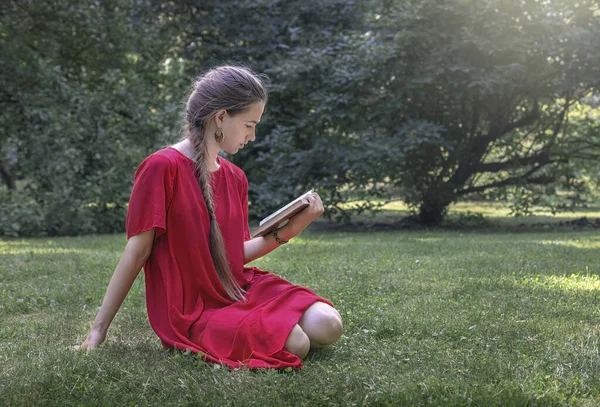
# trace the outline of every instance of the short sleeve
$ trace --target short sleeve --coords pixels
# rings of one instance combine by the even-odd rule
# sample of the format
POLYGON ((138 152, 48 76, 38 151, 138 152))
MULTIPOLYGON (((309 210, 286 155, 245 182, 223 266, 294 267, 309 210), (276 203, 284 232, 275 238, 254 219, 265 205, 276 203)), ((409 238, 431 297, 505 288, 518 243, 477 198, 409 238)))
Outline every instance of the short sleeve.
POLYGON ((127 212, 126 223, 127 239, 133 236, 152 229, 156 229, 155 239, 166 232, 166 223, 167 211, 173 195, 173 182, 175 170, 168 157, 153 154, 144 160, 137 169, 134 179, 134 183, 127 212))

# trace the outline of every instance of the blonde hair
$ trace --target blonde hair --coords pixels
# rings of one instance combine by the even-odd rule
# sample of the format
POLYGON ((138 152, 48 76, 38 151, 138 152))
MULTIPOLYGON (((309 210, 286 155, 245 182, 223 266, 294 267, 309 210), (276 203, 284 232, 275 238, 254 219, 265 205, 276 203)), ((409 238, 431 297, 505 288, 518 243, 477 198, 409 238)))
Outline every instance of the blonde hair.
POLYGON ((259 102, 266 103, 268 97, 265 84, 262 78, 247 68, 231 66, 219 66, 208 71, 196 79, 186 104, 185 127, 185 134, 190 140, 193 146, 195 155, 194 159, 198 181, 210 218, 210 250, 213 262, 219 277, 229 297, 235 301, 245 299, 243 290, 236 281, 229 266, 222 236, 216 217, 212 189, 210 183, 210 174, 206 165, 208 156, 206 137, 206 130, 210 121, 219 110, 226 110, 229 115, 234 115, 247 111, 252 104, 259 102))

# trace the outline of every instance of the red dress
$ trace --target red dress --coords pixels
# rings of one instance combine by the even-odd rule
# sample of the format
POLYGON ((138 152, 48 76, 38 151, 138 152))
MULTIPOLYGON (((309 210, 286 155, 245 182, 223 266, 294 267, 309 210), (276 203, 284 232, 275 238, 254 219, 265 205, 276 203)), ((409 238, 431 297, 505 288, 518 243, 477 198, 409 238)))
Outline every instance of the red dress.
POLYGON ((244 265, 244 242, 250 239, 248 220, 247 180, 243 171, 219 156, 220 168, 211 177, 217 219, 222 233, 229 263, 235 279, 246 292, 247 302, 234 302, 229 299, 213 265, 209 249, 209 216, 195 176, 193 161, 172 147, 168 147, 151 155, 141 163, 136 173, 127 216, 127 238, 155 227, 155 239, 151 255, 144 265, 147 309, 150 323, 165 347, 201 352, 206 360, 227 365, 231 367, 270 368, 302 367, 301 359, 284 349, 287 336, 309 306, 318 301, 333 305, 309 289, 292 284, 269 272, 244 265))

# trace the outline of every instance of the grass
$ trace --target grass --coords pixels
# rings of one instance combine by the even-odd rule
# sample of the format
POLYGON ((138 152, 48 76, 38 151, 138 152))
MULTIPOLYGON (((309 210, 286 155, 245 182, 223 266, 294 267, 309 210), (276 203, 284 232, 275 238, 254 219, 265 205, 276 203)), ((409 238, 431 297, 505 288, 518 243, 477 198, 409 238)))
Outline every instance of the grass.
POLYGON ((345 322, 345 334, 337 344, 309 355, 302 370, 289 372, 230 370, 204 363, 192 354, 164 351, 146 320, 143 279, 140 275, 109 331, 108 341, 100 349, 87 353, 70 350, 84 339, 126 240, 123 235, 52 239, 0 240, 0 405, 5 406, 148 406, 187 405, 330 406, 591 406, 600 405, 600 236, 594 231, 577 232, 564 229, 531 233, 452 232, 446 231, 340 233, 307 232, 254 264, 282 275, 293 282, 311 287, 334 301, 345 322))

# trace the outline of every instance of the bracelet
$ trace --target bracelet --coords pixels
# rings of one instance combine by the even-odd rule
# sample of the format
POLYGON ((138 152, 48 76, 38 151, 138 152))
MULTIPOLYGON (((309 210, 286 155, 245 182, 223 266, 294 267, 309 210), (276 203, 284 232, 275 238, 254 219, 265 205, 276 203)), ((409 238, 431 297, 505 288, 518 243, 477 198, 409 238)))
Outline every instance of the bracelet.
POLYGON ((281 245, 289 242, 289 240, 284 240, 279 237, 277 232, 278 230, 279 229, 275 229, 273 232, 273 235, 277 243, 279 243, 281 245))

